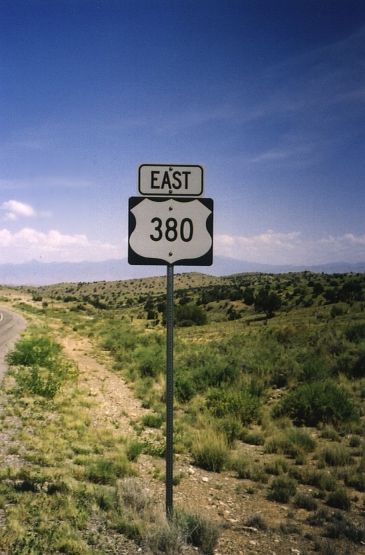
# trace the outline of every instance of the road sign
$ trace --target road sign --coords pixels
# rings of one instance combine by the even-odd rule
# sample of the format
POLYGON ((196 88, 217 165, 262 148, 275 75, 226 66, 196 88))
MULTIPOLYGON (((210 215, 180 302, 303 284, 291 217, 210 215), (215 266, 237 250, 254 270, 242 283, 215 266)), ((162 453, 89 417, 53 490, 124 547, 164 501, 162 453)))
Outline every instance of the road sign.
POLYGON ((139 167, 138 191, 141 195, 148 196, 168 196, 191 197, 197 197, 203 195, 203 168, 199 165, 178 165, 174 164, 170 165, 164 164, 160 165, 154 164, 144 164, 139 167))
POLYGON ((213 236, 213 200, 208 198, 198 199, 130 197, 129 202, 129 239, 128 260, 130 264, 157 265, 161 264, 200 265, 208 266, 212 264, 213 236))

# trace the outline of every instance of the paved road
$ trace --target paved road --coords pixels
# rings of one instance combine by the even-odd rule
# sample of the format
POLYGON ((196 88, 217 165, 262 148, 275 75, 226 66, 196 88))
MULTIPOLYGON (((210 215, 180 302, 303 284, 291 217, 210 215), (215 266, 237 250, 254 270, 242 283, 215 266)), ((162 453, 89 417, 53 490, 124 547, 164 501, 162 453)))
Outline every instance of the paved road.
POLYGON ((4 360, 4 356, 13 346, 20 334, 26 328, 26 322, 23 318, 7 309, 0 307, 0 381, 7 369, 7 366, 4 360))

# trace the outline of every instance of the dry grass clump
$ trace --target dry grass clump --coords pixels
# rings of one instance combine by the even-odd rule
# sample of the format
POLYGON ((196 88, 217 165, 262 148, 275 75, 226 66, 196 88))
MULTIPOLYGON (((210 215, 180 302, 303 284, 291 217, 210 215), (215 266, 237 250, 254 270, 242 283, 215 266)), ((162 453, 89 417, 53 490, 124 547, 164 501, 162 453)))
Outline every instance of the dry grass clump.
POLYGON ((182 553, 188 544, 199 548, 205 555, 212 555, 219 536, 219 527, 213 522, 200 515, 193 514, 182 511, 176 511, 172 519, 168 520, 156 505, 152 496, 140 478, 127 478, 118 482, 117 487, 117 508, 119 515, 114 521, 114 526, 119 532, 136 541, 148 552, 157 555, 164 553, 171 555, 182 553))
POLYGON ((196 434, 191 450, 194 464, 209 471, 218 472, 222 471, 229 461, 229 448, 224 435, 212 429, 208 429, 196 434))

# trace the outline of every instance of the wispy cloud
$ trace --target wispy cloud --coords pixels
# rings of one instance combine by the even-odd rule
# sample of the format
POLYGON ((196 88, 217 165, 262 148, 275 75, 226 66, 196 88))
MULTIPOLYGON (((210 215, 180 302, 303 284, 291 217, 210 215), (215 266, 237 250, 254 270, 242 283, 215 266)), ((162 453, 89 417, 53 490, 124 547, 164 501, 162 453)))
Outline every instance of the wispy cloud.
POLYGON ((15 200, 8 200, 10 201, 3 202, 0 206, 1 210, 5 211, 4 219, 8 221, 15 221, 21 218, 33 218, 37 216, 37 212, 35 210, 31 205, 15 200))
POLYGON ((121 257, 123 248, 122 244, 118 246, 105 242, 89 239, 85 234, 64 234, 57 230, 51 230, 47 232, 41 232, 35 229, 26 227, 14 233, 7 229, 0 229, 0 263, 18 263, 33 260, 40 260, 44 262, 64 262, 97 261, 121 257))
POLYGON ((215 239, 215 250, 216 254, 236 259, 262 263, 281 264, 301 264, 305 263, 312 264, 343 261, 352 262, 365 262, 365 235, 358 235, 351 233, 347 233, 340 236, 332 236, 320 237, 316 239, 308 238, 299 232, 282 233, 269 230, 261 234, 249 236, 227 235, 218 235, 215 239))

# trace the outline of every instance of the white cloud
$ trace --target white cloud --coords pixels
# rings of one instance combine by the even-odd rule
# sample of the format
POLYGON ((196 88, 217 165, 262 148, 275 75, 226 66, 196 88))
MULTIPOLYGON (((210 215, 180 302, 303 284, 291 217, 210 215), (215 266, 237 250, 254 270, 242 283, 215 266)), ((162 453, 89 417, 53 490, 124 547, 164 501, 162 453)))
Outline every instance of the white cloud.
POLYGON ((89 239, 85 234, 64 234, 57 230, 51 230, 47 232, 38 231, 32 228, 26 227, 17 232, 13 233, 7 229, 0 229, 0 263, 19 263, 32 260, 40 260, 44 262, 67 262, 90 261, 100 261, 115 258, 120 258, 125 247, 121 245, 115 245, 105 242, 89 239))
POLYGON ((14 221, 22 217, 34 217, 37 215, 35 210, 31 205, 14 200, 9 200, 1 204, 0 208, 5 211, 5 220, 14 221))
POLYGON ((365 235, 357 235, 350 233, 339 236, 329 236, 316 239, 308 238, 299 232, 281 233, 269 230, 261 234, 250 236, 220 235, 215 236, 215 254, 241 260, 264 263, 277 264, 315 264, 340 261, 353 262, 365 261, 365 235))

